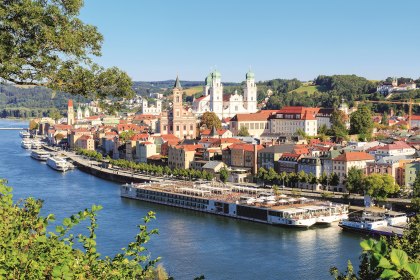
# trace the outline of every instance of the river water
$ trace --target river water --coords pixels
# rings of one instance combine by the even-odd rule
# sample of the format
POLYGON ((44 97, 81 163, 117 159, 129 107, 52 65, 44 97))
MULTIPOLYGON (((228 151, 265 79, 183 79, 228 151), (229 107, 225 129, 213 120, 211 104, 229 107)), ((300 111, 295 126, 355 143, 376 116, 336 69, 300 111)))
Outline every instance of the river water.
MULTIPOLYGON (((162 262, 168 272, 177 279, 192 279, 203 274, 208 279, 330 279, 329 268, 334 265, 344 269, 349 259, 356 265, 361 250, 359 244, 361 237, 341 230, 338 226, 313 228, 308 230, 278 227, 238 220, 122 198, 119 195, 119 185, 75 170, 62 174, 51 169, 45 164, 32 159, 27 151, 20 147, 19 131, 0 130, 0 178, 6 178, 13 190, 15 200, 31 196, 45 200, 42 214, 54 213, 58 221, 94 204, 101 204, 103 208, 98 215, 99 227, 97 231, 98 249, 101 254, 112 256, 132 241, 138 231, 137 225, 141 223, 141 219, 150 210, 156 212, 157 219, 150 224, 150 228, 158 228, 159 232, 146 246, 152 257, 162 257, 162 262)), ((0 127, 16 127, 27 126, 27 122, 0 120, 0 127)))

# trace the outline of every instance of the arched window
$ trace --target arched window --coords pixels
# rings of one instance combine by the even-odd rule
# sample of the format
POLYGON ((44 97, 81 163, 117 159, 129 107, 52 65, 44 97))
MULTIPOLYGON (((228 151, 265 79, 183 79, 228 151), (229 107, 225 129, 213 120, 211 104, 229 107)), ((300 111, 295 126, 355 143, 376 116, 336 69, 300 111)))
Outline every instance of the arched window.
POLYGON ((179 96, 176 97, 176 102, 179 102, 179 96))

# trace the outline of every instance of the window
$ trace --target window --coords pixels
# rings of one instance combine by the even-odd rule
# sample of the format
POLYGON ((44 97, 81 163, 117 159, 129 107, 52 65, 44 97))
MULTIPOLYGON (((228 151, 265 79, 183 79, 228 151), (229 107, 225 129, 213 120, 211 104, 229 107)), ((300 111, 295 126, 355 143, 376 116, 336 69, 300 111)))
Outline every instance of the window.
POLYGON ((179 96, 176 97, 176 102, 179 102, 179 96))
POLYGON ((179 126, 177 124, 176 129, 176 131, 179 131, 179 126))
POLYGON ((190 125, 190 129, 192 132, 193 128, 193 125, 190 125))
POLYGON ((187 128, 186 129, 186 125, 185 126, 184 124, 183 129, 185 132, 187 128))

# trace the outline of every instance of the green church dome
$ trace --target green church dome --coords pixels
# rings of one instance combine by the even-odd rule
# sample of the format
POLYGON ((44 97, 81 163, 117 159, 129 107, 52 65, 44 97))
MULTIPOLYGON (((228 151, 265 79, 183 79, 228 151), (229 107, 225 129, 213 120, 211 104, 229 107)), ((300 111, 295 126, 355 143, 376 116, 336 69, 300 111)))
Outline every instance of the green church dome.
POLYGON ((246 73, 246 77, 247 81, 249 79, 254 79, 255 77, 254 73, 250 70, 246 73))

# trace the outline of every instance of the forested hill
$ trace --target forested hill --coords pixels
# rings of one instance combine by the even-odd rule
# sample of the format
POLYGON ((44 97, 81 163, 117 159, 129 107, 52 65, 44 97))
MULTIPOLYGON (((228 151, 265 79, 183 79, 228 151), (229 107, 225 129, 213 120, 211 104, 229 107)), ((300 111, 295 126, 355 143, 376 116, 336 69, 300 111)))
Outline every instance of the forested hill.
POLYGON ((47 116, 52 108, 58 108, 63 113, 66 111, 68 98, 72 98, 78 102, 86 102, 86 99, 80 96, 73 96, 69 94, 59 92, 55 92, 49 89, 41 87, 21 88, 9 85, 0 85, 0 117, 3 118, 9 117, 24 118, 38 117, 47 116))
MULTIPOLYGON (((278 109, 284 106, 309 106, 335 108, 339 106, 343 100, 351 106, 358 100, 384 100, 384 96, 376 93, 376 86, 382 81, 371 81, 355 75, 334 75, 330 76, 320 75, 312 81, 304 82, 294 79, 276 79, 258 82, 258 101, 266 104, 265 109, 278 109)), ((86 99, 80 96, 73 96, 63 93, 55 93, 51 90, 40 87, 36 87, 25 89, 7 85, 0 85, 0 117, 34 117, 47 116, 51 108, 57 108, 65 115, 67 100, 71 98, 78 102, 86 102, 86 99)), ((175 80, 147 82, 141 81, 134 82, 133 87, 137 94, 143 96, 158 92, 170 95, 175 80)), ((197 97, 202 94, 203 81, 180 81, 185 91, 185 100, 191 102, 194 96, 197 97)), ((225 94, 231 94, 236 90, 242 94, 242 87, 240 83, 223 83, 225 94)), ((395 94, 392 99, 420 98, 420 90, 409 92, 395 94)), ((391 107, 397 110, 406 110, 401 106, 391 106, 383 104, 373 105, 373 109, 377 111, 387 110, 391 107)), ((401 77, 397 80, 403 83, 414 79, 401 77)), ((415 112, 420 114, 420 106, 416 106, 415 112)), ((420 79, 414 80, 420 89, 420 79)), ((389 77, 383 81, 390 81, 393 79, 389 77)))

